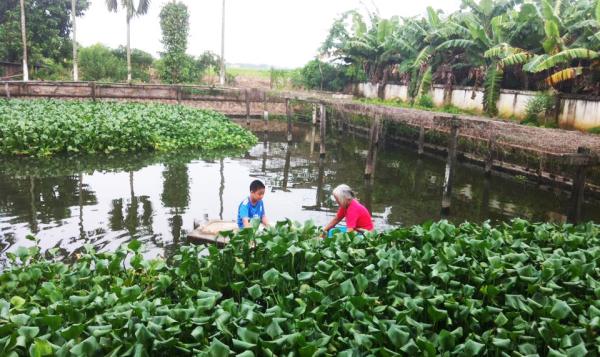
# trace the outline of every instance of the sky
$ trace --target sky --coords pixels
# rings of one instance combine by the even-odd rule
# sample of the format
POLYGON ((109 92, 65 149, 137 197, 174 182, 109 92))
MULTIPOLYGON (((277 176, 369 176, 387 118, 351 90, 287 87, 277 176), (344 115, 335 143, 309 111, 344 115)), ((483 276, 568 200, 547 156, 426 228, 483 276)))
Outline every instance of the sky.
MULTIPOLYGON (((317 50, 325 38, 332 23, 339 15, 348 10, 377 7, 382 17, 401 16, 411 16, 425 14, 428 5, 448 13, 459 8, 460 0, 303 0, 226 0, 225 58, 227 63, 262 64, 279 68, 297 68, 314 58, 317 50)), ((125 12, 111 13, 106 10, 105 0, 91 0, 91 6, 83 17, 78 18, 78 41, 83 47, 99 43, 112 47, 126 44, 126 27, 125 12)), ((220 54, 221 42, 221 12, 222 0, 180 0, 187 5, 190 16, 190 33, 187 53, 196 56, 207 50, 220 54)), ((162 50, 159 16, 161 7, 171 0, 151 0, 150 13, 132 20, 131 29, 131 45, 157 56, 162 50)))

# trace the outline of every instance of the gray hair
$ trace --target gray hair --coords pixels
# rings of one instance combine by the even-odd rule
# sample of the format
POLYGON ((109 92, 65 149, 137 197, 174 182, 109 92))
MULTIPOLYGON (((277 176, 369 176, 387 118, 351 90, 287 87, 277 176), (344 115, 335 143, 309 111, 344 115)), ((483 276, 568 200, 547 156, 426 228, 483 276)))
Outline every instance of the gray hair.
POLYGON ((339 202, 342 206, 345 206, 350 200, 354 199, 355 195, 351 188, 347 185, 346 184, 342 184, 338 186, 333 190, 333 195, 339 202))

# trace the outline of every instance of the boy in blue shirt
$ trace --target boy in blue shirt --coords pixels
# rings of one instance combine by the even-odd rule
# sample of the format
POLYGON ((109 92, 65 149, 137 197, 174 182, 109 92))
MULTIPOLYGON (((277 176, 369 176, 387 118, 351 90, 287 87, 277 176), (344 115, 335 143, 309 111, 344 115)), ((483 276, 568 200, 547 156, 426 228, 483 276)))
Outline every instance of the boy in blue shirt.
POLYGON ((238 213, 237 224, 240 229, 252 227, 251 220, 256 218, 259 219, 264 226, 268 226, 269 224, 265 212, 263 201, 262 202, 265 192, 265 185, 259 180, 255 180, 250 185, 250 193, 249 197, 243 200, 239 206, 238 213))

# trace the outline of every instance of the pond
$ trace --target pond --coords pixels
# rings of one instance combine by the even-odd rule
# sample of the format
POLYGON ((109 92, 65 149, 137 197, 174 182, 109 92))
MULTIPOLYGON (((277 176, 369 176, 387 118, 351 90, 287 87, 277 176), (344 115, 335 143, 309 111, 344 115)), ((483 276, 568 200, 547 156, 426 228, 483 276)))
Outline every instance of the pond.
MULTIPOLYGON (((147 256, 168 256, 179 245, 185 243, 185 234, 192 229, 194 220, 203 218, 232 220, 236 218, 238 204, 247 195, 249 183, 255 178, 264 180, 267 186, 265 201, 266 211, 271 221, 289 219, 301 221, 312 219, 316 224, 324 225, 335 215, 336 207, 331 198, 331 190, 340 183, 346 183, 355 189, 359 198, 373 213, 376 227, 381 230, 400 225, 412 225, 442 218, 440 212, 444 166, 444 158, 424 157, 419 159, 414 151, 400 147, 385 147, 379 152, 374 182, 371 186, 363 181, 367 141, 351 134, 328 136, 327 143, 328 152, 325 160, 318 160, 318 133, 309 125, 296 125, 292 145, 287 144, 284 130, 267 132, 255 131, 260 142, 248 152, 221 158, 204 158, 198 153, 124 155, 111 157, 56 158, 45 160, 4 160, 0 168, 0 266, 6 263, 6 252, 13 251, 19 246, 33 244, 25 238, 31 234, 38 237, 43 248, 59 248, 60 254, 67 256, 89 244, 102 251, 112 250, 134 238, 145 243, 147 256)), ((568 208, 570 195, 559 190, 543 189, 521 180, 496 176, 486 180, 481 169, 460 165, 457 170, 449 220, 458 223, 467 220, 480 223, 485 220, 499 221, 520 217, 533 221, 563 221, 568 208)), ((583 220, 600 221, 600 201, 589 200, 583 206, 583 220)))

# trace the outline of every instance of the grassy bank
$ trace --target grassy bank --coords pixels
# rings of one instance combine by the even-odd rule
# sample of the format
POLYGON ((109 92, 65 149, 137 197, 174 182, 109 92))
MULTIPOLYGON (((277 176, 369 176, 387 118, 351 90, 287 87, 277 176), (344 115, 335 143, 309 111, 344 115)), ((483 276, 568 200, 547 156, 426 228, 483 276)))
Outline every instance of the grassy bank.
POLYGON ((222 114, 212 111, 195 109, 177 105, 150 103, 97 102, 85 101, 34 100, 0 100, 0 155, 16 155, 47 156, 64 153, 106 153, 136 151, 174 151, 184 149, 196 149, 209 151, 236 148, 247 148, 256 143, 256 138, 248 131, 233 123, 222 114))
POLYGON ((38 355, 196 355, 227 356, 231 353, 247 356, 296 354, 301 356, 324 355, 358 356, 363 355, 460 355, 520 355, 577 356, 598 354, 597 330, 600 325, 599 280, 600 226, 589 224, 576 227, 535 224, 517 220, 496 226, 467 224, 455 226, 444 221, 362 237, 338 234, 334 239, 320 240, 318 230, 309 223, 301 226, 284 223, 256 236, 250 229, 233 237, 231 245, 221 250, 211 247, 207 257, 198 257, 199 248, 184 246, 170 261, 142 259, 140 243, 135 241, 113 253, 96 253, 90 246, 70 265, 55 261, 53 249, 42 258, 37 247, 21 248, 9 256, 12 267, 0 276, 0 356, 38 355))

